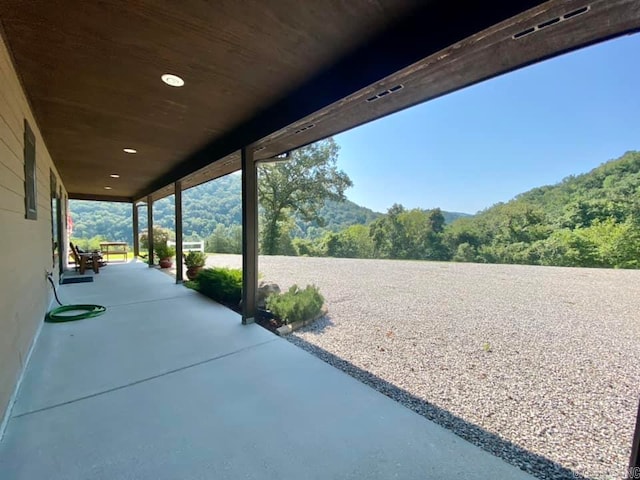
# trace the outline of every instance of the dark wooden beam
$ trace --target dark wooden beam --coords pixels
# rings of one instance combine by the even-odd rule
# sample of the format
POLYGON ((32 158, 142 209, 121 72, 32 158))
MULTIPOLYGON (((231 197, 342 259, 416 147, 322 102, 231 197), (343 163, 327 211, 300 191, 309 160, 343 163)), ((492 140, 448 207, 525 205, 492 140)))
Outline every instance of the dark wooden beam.
POLYGON ((69 192, 68 194, 68 198, 74 200, 102 201, 110 202, 131 203, 134 201, 131 197, 100 195, 86 194, 69 192))
POLYGON ((253 323, 256 314, 257 306, 258 271, 258 199, 257 176, 257 167, 253 157, 253 149, 242 148, 241 154, 242 176, 242 257, 243 275, 242 304, 242 324, 253 323))
POLYGON ((132 205, 132 220, 133 240, 133 244, 134 256, 137 258, 139 255, 139 212, 137 203, 134 202, 132 205))
POLYGON ((148 266, 153 268, 154 264, 154 247, 153 224, 153 199, 150 195, 147 198, 147 230, 148 252, 148 266))
POLYGON ((392 74, 415 63, 424 58, 485 29, 543 3, 539 0, 497 1, 480 2, 427 2, 407 17, 374 38, 281 99, 277 100, 251 119, 190 155, 180 164, 136 194, 135 198, 141 198, 198 170, 215 161, 280 129, 392 74))
POLYGON ((583 0, 554 0, 486 30, 480 34, 448 47, 352 95, 261 139, 257 144, 266 148, 256 153, 256 159, 260 160, 307 145, 323 138, 337 134, 402 110, 527 66, 572 51, 620 36, 640 32, 640 11, 633 9, 632 0, 591 0, 589 9, 584 14, 543 32, 539 31, 520 40, 514 40, 513 35, 544 22, 558 18, 584 7, 583 0), (370 103, 367 99, 398 85, 403 86, 399 95, 388 95, 383 100, 370 103), (309 124, 314 124, 313 129, 297 134, 296 129, 309 124))
POLYGON ((183 234, 182 211, 182 181, 176 181, 174 185, 175 215, 176 252, 176 283, 183 283, 183 234))

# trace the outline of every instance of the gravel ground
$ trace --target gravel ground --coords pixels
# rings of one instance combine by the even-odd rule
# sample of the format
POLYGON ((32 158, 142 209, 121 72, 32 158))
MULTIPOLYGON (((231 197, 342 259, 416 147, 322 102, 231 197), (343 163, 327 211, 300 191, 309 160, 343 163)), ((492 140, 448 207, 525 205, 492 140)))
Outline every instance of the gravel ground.
MULTIPOLYGON (((284 257, 260 257, 260 270, 265 280, 276 281, 283 289, 293 284, 316 283, 326 299, 330 315, 287 339, 454 432, 542 479, 622 479, 628 461, 640 387, 640 364, 636 357, 640 350, 639 293, 640 271, 423 262, 284 257)), ((211 265, 240 267, 241 257, 232 255, 215 255, 208 258, 211 265)))

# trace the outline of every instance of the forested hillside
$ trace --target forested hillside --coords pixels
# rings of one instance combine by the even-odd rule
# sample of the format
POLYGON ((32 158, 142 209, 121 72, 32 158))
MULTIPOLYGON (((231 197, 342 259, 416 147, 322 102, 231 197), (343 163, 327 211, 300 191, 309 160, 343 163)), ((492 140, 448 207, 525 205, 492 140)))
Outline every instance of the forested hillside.
MULTIPOLYGON (((295 255, 432 260, 572 266, 640 268, 640 152, 628 152, 620 158, 606 163, 585 174, 569 177, 555 185, 539 187, 519 195, 509 202, 497 204, 471 217, 439 210, 406 209, 401 205, 394 205, 383 215, 349 202, 327 201, 321 212, 325 225, 293 219, 283 239, 281 253, 295 255)), ((240 176, 232 175, 184 192, 184 235, 204 238, 209 251, 236 253, 240 250, 240 176)), ((114 240, 130 241, 130 206, 85 202, 73 202, 74 237, 88 238, 98 235, 114 240)), ((156 203, 154 210, 157 225, 173 229, 173 206, 169 198, 156 203)))
MULTIPOLYGON (((207 239, 217 230, 218 234, 233 237, 241 221, 241 180, 239 175, 228 175, 217 180, 185 191, 183 195, 183 228, 186 236, 207 239)), ((131 219, 131 206, 127 204, 83 201, 71 201, 71 213, 73 221, 73 237, 86 239, 99 236, 115 241, 126 241, 132 244, 131 219)), ((348 200, 344 202, 327 201, 320 211, 320 216, 325 219, 325 225, 321 226, 314 222, 305 222, 300 219, 295 219, 295 227, 291 231, 292 236, 307 238, 319 238, 329 231, 339 231, 353 224, 366 224, 382 215, 348 200)), ((174 230, 174 214, 173 197, 169 197, 154 203, 154 223, 159 226, 174 230)), ((146 208, 140 208, 141 225, 146 222, 146 208)))
POLYGON ((112 241, 125 241, 132 244, 132 211, 131 204, 85 201, 70 200, 69 207, 73 225, 72 234, 72 238, 77 239, 89 239, 93 237, 100 236, 112 241))
POLYGON ((445 231, 444 238, 453 260, 551 265, 634 268, 640 267, 640 152, 628 152, 619 159, 610 161, 585 174, 568 177, 557 185, 540 187, 521 194, 508 203, 495 205, 470 219, 462 219, 455 222, 445 231))
POLYGON ((568 266, 640 268, 640 152, 629 152, 622 157, 606 163, 586 174, 568 177, 556 185, 540 187, 519 195, 509 202, 497 204, 469 218, 460 218, 448 225, 441 210, 407 210, 401 205, 395 205, 368 226, 353 226, 337 233, 328 233, 320 241, 298 240, 294 242, 300 254, 345 257, 409 259, 568 266))
MULTIPOLYGON (((185 236, 193 238, 207 239, 216 233, 215 238, 209 238, 213 242, 217 242, 219 250, 223 242, 221 237, 228 237, 229 241, 238 237, 241 220, 241 179, 239 175, 228 175, 211 182, 186 190, 183 194, 183 227, 185 236)), ((132 243, 131 218, 131 208, 129 204, 83 201, 71 201, 71 212, 73 223, 73 237, 87 239, 97 236, 101 236, 110 240, 132 243)), ((305 222, 296 217, 291 233, 292 237, 319 239, 328 232, 338 232, 352 225, 367 224, 380 217, 381 214, 347 200, 343 202, 327 201, 320 211, 320 216, 326 221, 322 227, 316 222, 305 222)), ((154 203, 154 224, 174 231, 174 212, 173 197, 169 197, 154 203)), ((448 222, 467 214, 453 212, 443 212, 448 222)), ((140 221, 143 226, 146 221, 146 208, 140 208, 140 221)), ((238 250, 233 246, 222 250, 238 250)))

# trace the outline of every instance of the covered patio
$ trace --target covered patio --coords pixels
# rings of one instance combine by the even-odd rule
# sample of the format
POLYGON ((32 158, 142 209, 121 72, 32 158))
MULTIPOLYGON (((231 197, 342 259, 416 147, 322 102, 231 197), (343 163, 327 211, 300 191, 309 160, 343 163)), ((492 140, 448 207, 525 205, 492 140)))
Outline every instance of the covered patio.
POLYGON ((530 479, 530 476, 429 421, 284 340, 255 325, 242 326, 236 313, 174 282, 169 277, 138 262, 104 268, 94 282, 59 286, 59 293, 64 303, 99 303, 108 307, 102 317, 63 324, 45 324, 23 381, 0 450, 2 480, 35 479, 96 479, 255 478, 294 479, 313 478, 530 479))
MULTIPOLYGON (((220 1, 215 6, 186 1, 179 9, 165 2, 107 4, 85 3, 80 9, 73 1, 4 2, 0 7, 1 32, 69 198, 131 203, 134 252, 138 254, 139 206, 146 205, 149 253, 148 262, 153 265, 153 203, 175 194, 176 262, 182 264, 182 191, 239 170, 242 174, 243 288, 242 323, 252 323, 256 312, 258 226, 257 164, 280 160, 295 149, 384 116, 545 59, 601 41, 640 30, 640 11, 635 0, 593 0, 587 4, 580 0, 522 0, 518 2, 380 1, 318 2, 313 7, 297 0, 269 4, 220 1)), ((60 227, 57 240, 64 259, 67 242, 60 227)), ((64 195, 54 192, 61 204, 57 214, 68 211, 64 195)), ((182 280, 182 269, 177 269, 177 282, 182 280)))
MULTIPOLYGON (((0 216, 5 257, 0 344, 0 476, 4 479, 165 478, 529 478, 515 469, 251 323, 256 312, 258 233, 257 163, 277 159, 296 148, 484 80, 584 46, 640 30, 640 9, 636 0, 539 0, 474 2, 391 0, 246 2, 230 1, 138 2, 8 1, 0 2, 0 216), (138 239, 139 205, 147 204, 147 230, 153 231, 153 202, 175 194, 177 264, 182 265, 182 190, 242 170, 243 281, 242 317, 188 290, 142 263, 108 266, 89 284, 60 285, 63 303, 99 303, 109 308, 103 317, 67 324, 41 324, 52 298, 47 279, 64 275, 68 241, 64 225, 69 199, 125 202, 132 206, 134 242, 138 239)), ((629 465, 640 466, 640 422, 629 465)))

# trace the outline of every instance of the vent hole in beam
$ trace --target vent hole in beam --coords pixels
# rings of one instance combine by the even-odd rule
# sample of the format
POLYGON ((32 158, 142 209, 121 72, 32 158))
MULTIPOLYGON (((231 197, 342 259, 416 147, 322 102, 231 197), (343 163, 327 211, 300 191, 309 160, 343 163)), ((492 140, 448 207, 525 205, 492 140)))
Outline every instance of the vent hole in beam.
POLYGON ((564 15, 563 14, 563 19, 566 20, 577 16, 586 13, 590 10, 591 6, 586 6, 568 13, 564 15))
POLYGON ((309 124, 309 125, 302 127, 294 132, 294 134, 298 134, 315 127, 317 125, 313 124, 309 124))
POLYGON ((530 34, 536 31, 536 27, 532 27, 530 28, 515 34, 513 37, 514 39, 518 39, 525 36, 530 34))
POLYGON ((562 22, 576 17, 580 15, 584 14, 590 11, 591 7, 590 5, 574 10, 565 14, 560 17, 556 17, 552 19, 550 19, 535 26, 528 28, 513 35, 512 38, 517 40, 524 37, 548 27, 562 22))
POLYGON ((542 29, 560 22, 561 20, 560 16, 542 23, 537 26, 538 29, 542 29))
POLYGON ((394 93, 404 88, 403 84, 399 84, 386 90, 380 92, 374 96, 370 97, 366 99, 366 102, 372 102, 377 100, 392 93, 394 93))

